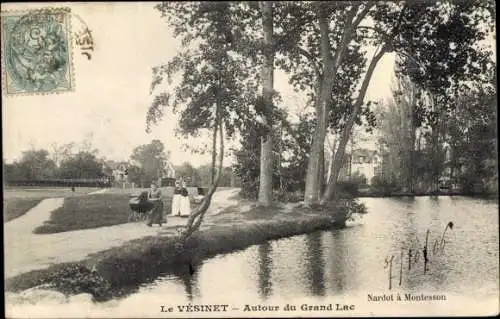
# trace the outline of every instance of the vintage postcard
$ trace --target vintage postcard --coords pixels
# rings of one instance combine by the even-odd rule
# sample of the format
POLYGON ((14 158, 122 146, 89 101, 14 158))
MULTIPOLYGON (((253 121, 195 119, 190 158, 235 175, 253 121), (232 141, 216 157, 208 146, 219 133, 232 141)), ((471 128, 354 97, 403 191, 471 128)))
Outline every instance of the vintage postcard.
POLYGON ((304 1, 1 3, 1 29, 5 317, 10 318, 192 318, 415 316, 493 316, 499 314, 499 236, 496 42, 495 1, 304 1))

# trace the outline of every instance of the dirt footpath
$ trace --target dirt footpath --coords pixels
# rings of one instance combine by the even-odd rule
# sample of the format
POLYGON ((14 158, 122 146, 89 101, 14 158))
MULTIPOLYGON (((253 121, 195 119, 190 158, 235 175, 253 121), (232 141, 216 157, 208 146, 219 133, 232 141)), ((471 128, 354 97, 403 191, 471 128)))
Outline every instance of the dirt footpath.
MULTIPOLYGON (((50 198, 44 200, 22 216, 4 224, 4 246, 5 268, 4 278, 9 278, 22 273, 37 269, 42 269, 54 264, 83 260, 89 254, 94 253, 124 244, 125 242, 143 237, 156 235, 165 236, 171 235, 177 232, 179 227, 185 225, 187 219, 178 217, 168 217, 167 223, 161 227, 157 225, 148 227, 142 223, 130 223, 112 226, 50 234, 33 234, 33 230, 49 219, 52 211, 62 206, 64 198, 50 198)), ((240 189, 226 189, 215 192, 207 216, 217 214, 221 209, 239 204, 235 197, 240 189)), ((207 222, 211 222, 208 217, 207 222)))

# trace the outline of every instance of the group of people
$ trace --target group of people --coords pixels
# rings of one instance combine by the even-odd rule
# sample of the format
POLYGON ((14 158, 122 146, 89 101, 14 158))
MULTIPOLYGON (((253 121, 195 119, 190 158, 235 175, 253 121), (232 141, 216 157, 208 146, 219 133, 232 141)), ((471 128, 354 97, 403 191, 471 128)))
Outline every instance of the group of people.
MULTIPOLYGON (((172 205, 171 212, 170 216, 174 216, 187 217, 190 215, 190 201, 188 192, 185 181, 181 179, 176 181, 172 201, 172 205)), ((161 191, 155 183, 151 183, 151 188, 148 193, 148 201, 153 202, 153 207, 146 220, 146 224, 151 227, 153 224, 157 224, 162 225, 162 222, 166 221, 167 218, 163 216, 164 206, 161 191)))

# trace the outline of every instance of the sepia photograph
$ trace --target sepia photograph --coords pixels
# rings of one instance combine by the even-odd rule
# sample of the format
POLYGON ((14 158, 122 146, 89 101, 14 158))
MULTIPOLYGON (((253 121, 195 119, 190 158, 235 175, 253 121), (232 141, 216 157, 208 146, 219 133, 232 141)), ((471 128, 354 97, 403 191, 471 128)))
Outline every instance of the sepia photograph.
POLYGON ((483 316, 499 316, 499 233, 496 26, 496 3, 492 0, 409 0, 405 1, 324 1, 2 2, 1 8, 4 300, 5 318, 207 318, 483 316))

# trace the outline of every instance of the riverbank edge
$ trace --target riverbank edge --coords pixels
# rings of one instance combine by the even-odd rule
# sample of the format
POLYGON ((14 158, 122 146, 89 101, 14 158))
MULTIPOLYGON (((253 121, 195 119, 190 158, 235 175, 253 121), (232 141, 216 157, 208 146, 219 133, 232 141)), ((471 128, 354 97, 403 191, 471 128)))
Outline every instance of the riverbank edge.
POLYGON ((372 192, 359 192, 352 197, 357 198, 369 198, 392 197, 413 197, 436 196, 462 196, 474 198, 491 199, 498 199, 498 193, 485 193, 463 192, 454 191, 444 192, 441 191, 437 192, 412 192, 414 193, 406 192, 384 192, 380 191, 378 192, 374 191, 372 192))
MULTIPOLYGON (((27 272, 5 280, 5 292, 18 292, 42 286, 69 296, 85 293, 92 295, 94 301, 100 302, 129 295, 138 289, 140 285, 152 282, 161 275, 172 274, 188 280, 204 260, 220 254, 233 252, 272 240, 310 233, 322 230, 345 228, 346 211, 342 209, 331 211, 296 208, 285 215, 265 219, 260 218, 240 223, 231 223, 219 225, 197 231, 182 246, 179 235, 167 236, 150 236, 130 241, 123 245, 93 254, 78 262, 56 264, 44 269, 27 272)), ((266 208, 266 212, 272 211, 266 208)))

